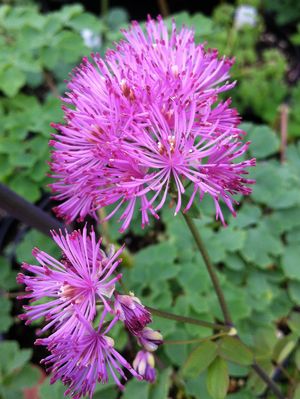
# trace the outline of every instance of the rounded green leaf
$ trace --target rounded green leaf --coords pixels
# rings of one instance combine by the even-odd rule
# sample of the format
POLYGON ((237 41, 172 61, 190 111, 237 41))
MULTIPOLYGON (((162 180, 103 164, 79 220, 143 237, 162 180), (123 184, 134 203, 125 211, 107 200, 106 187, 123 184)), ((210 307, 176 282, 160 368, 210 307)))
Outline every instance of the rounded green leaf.
POLYGON ((229 378, 228 367, 226 361, 218 356, 214 361, 208 368, 207 377, 206 381, 209 394, 211 395, 213 399, 225 399, 229 385, 229 378))
POLYGON ((192 377, 196 376, 202 372, 213 362, 217 355, 218 346, 212 341, 208 341, 203 343, 199 346, 191 353, 183 366, 182 371, 184 376, 192 377))
POLYGON ((300 270, 299 265, 300 249, 298 244, 294 244, 294 245, 287 246, 283 255, 282 260, 282 266, 285 276, 293 280, 300 280, 300 270))
POLYGON ((25 74, 19 69, 13 65, 9 65, 4 69, 0 71, 0 88, 6 96, 12 97, 16 95, 19 91, 21 87, 25 84, 26 80, 25 74))
POLYGON ((278 152, 280 143, 278 138, 273 130, 267 126, 263 125, 259 126, 256 126, 248 132, 248 138, 251 142, 249 149, 251 155, 259 159, 272 155, 278 152))
POLYGON ((249 348, 245 345, 238 339, 233 337, 228 336, 223 338, 220 342, 219 347, 219 355, 223 358, 232 362, 242 365, 247 366, 253 364, 253 355, 249 348))

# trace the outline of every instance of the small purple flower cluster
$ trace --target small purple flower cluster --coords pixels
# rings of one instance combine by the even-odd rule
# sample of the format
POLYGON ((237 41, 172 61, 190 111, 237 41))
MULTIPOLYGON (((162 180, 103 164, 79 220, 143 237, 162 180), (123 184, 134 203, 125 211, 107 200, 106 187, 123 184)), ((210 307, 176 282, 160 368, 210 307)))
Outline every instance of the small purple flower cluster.
POLYGON ((36 344, 45 345, 51 354, 43 361, 52 373, 51 383, 61 379, 64 384, 68 386, 66 393, 74 399, 78 399, 85 395, 93 396, 97 382, 106 383, 110 374, 121 390, 123 386, 120 379, 127 379, 122 367, 126 369, 135 377, 153 382, 155 378, 154 362, 152 353, 162 342, 162 335, 146 326, 152 321, 150 312, 140 303, 139 299, 133 296, 116 293, 115 284, 122 276, 115 271, 121 261, 119 257, 123 248, 115 252, 112 246, 107 254, 100 248, 101 240, 96 241, 95 231, 88 234, 85 227, 82 233, 78 231, 62 234, 52 233, 53 238, 62 252, 62 257, 59 261, 36 248, 32 251, 39 265, 22 264, 22 268, 32 274, 18 273, 17 282, 25 285, 28 293, 19 297, 19 299, 29 299, 31 304, 24 306, 26 313, 19 316, 28 324, 35 320, 42 318, 46 321, 44 327, 39 331, 39 335, 52 328, 52 333, 45 338, 36 339, 36 344), (134 335, 144 350, 139 352, 132 367, 114 347, 114 341, 107 334, 119 320, 123 322, 130 333, 134 335), (96 324, 97 314, 101 320, 96 324))
POLYGON ((119 211, 122 231, 128 228, 136 208, 140 209, 143 226, 149 223, 149 214, 158 219, 158 212, 164 205, 170 192, 176 199, 175 214, 182 210, 187 212, 197 197, 200 202, 205 194, 209 194, 215 203, 216 215, 225 224, 220 202, 224 203, 234 215, 235 194, 248 195, 252 190, 247 186, 254 181, 245 177, 248 168, 255 164, 255 159, 238 161, 248 148, 249 143, 243 141, 244 132, 238 128, 240 120, 236 110, 230 107, 230 99, 224 102, 218 99, 220 94, 232 88, 236 84, 228 82, 232 59, 218 57, 218 50, 206 50, 203 44, 195 45, 193 30, 184 27, 178 32, 173 21, 171 35, 161 17, 156 21, 149 18, 144 32, 137 22, 133 22, 130 30, 123 32, 125 39, 116 45, 116 50, 108 50, 104 60, 97 54, 92 54, 92 62, 84 57, 83 63, 73 71, 64 100, 65 124, 52 124, 58 130, 50 144, 55 148, 52 155, 52 177, 57 180, 51 186, 61 204, 56 209, 56 214, 70 221, 78 218, 82 220, 88 213, 97 218, 97 210, 110 205, 114 209, 107 215, 107 219, 119 211), (187 201, 182 201, 185 193, 188 197, 187 201))

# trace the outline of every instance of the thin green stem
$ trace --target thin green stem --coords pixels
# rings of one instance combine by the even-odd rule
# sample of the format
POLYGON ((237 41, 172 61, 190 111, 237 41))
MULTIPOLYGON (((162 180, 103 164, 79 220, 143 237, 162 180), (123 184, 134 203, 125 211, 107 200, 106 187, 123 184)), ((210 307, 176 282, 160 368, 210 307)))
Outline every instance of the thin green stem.
MULTIPOLYGON (((205 246, 202 240, 198 230, 195 225, 192 219, 188 215, 183 213, 183 216, 192 234, 198 248, 202 256, 206 266, 211 279, 221 307, 225 321, 227 326, 233 326, 232 319, 222 290, 216 273, 215 273, 213 264, 209 256, 205 246)), ((256 362, 252 366, 253 369, 262 380, 266 383, 268 387, 275 395, 279 399, 285 399, 285 397, 280 390, 276 384, 260 366, 256 362)))
POLYGON ((168 340, 164 341, 164 345, 167 344, 177 345, 178 344, 187 344, 200 343, 214 340, 221 337, 229 335, 228 332, 221 332, 223 333, 214 334, 214 335, 203 338, 199 338, 186 340, 168 340))
POLYGON ((252 367, 257 374, 267 385, 273 392, 278 399, 286 399, 276 384, 262 368, 256 363, 255 362, 252 366, 252 367))
POLYGON ((192 318, 178 315, 171 313, 163 311, 147 306, 145 307, 153 314, 160 317, 185 323, 197 325, 215 330, 220 330, 229 331, 232 329, 228 326, 222 325, 223 324, 213 323, 209 322, 192 318))
POLYGON ((227 306, 217 275, 214 270, 213 264, 211 260, 204 244, 201 238, 200 234, 191 217, 185 213, 182 213, 185 220, 192 234, 198 248, 202 256, 209 274, 214 287, 216 293, 224 316, 225 324, 231 327, 233 324, 228 307, 227 306))

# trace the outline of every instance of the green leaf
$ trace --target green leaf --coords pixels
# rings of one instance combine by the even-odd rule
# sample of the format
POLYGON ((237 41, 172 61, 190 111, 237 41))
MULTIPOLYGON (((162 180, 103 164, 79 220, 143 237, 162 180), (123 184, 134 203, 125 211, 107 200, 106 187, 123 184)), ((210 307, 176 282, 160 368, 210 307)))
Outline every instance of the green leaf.
MULTIPOLYGON (((184 364, 187 358, 188 352, 188 348, 186 344, 181 344, 183 345, 165 345, 164 347, 164 351, 173 364, 174 364, 180 367, 184 364)), ((182 329, 177 327, 177 328, 174 333, 172 333, 166 337, 166 339, 171 340, 184 340, 189 338, 189 335, 182 329)))
MULTIPOLYGON (((18 389, 30 388, 31 387, 38 383, 39 379, 40 379, 41 373, 38 368, 30 364, 27 364, 26 366, 22 368, 19 372, 15 373, 14 374, 11 378, 10 381, 9 385, 12 387, 18 387, 18 389)), ((9 381, 7 380, 5 381, 6 385, 9 381)))
POLYGON ((16 282, 16 278, 17 272, 11 268, 9 261, 5 258, 4 257, 0 257, 0 288, 6 291, 10 290, 19 286, 16 282))
POLYGON ((0 88, 4 93, 6 95, 10 97, 14 96, 19 92, 20 88, 24 85, 26 81, 26 77, 24 73, 18 68, 12 65, 10 65, 5 68, 1 70, 0 71, 0 88))
POLYGON ((222 244, 223 245, 224 245, 227 251, 232 252, 238 251, 243 249, 246 238, 246 232, 235 228, 230 226, 229 226, 225 229, 220 229, 219 233, 218 234, 218 238, 222 244))
POLYGON ((213 31, 213 27, 212 20, 206 16, 200 13, 196 13, 191 18, 190 16, 189 25, 194 27, 195 31, 195 35, 198 36, 203 42, 203 36, 205 36, 210 35, 213 31))
POLYGON ((276 344, 277 340, 275 327, 273 326, 265 326, 264 328, 260 328, 255 331, 254 340, 254 352, 256 360, 267 360, 271 358, 273 353, 274 348, 276 344))
POLYGON ((112 30, 119 30, 118 28, 122 25, 127 23, 129 19, 128 11, 124 8, 118 7, 110 8, 107 18, 108 25, 110 26, 112 30))
POLYGON ((14 176, 9 182, 9 185, 12 190, 29 201, 34 202, 38 200, 40 196, 40 191, 38 186, 32 181, 27 177, 21 174, 14 176))
POLYGON ((286 247, 285 251, 282 257, 282 268, 286 277, 296 280, 300 281, 300 268, 299 264, 300 254, 300 249, 299 245, 295 244, 294 245, 290 245, 286 247))
POLYGON ((18 369, 21 369, 28 362, 31 357, 32 353, 32 349, 24 349, 20 350, 17 342, 13 341, 2 341, 0 344, 0 354, 1 352, 0 366, 4 375, 9 374, 18 369))
POLYGON ((288 284, 288 292, 289 296, 291 299, 295 304, 296 305, 300 306, 300 282, 296 281, 290 281, 288 284))
POLYGON ((300 370, 300 349, 299 347, 296 351, 295 356, 295 363, 298 370, 300 370))
POLYGON ((134 266, 131 271, 130 276, 134 282, 144 284, 151 280, 155 283, 165 281, 163 280, 172 278, 177 275, 179 271, 178 266, 173 263, 176 257, 176 249, 170 242, 158 243, 160 244, 151 245, 141 250, 135 255, 134 266), (159 273, 156 272, 159 268, 159 273))
POLYGON ((96 33, 98 33, 104 29, 104 25, 102 21, 94 15, 86 12, 84 13, 76 16, 70 20, 67 24, 70 27, 80 33, 83 29, 89 29, 96 33))
POLYGON ((16 252, 16 256, 19 263, 25 262, 30 263, 36 264, 36 260, 31 254, 33 248, 36 247, 46 252, 54 257, 60 257, 60 252, 58 248, 51 238, 44 235, 35 230, 30 230, 24 237, 23 239, 17 247, 16 252))
POLYGON ((148 382, 144 381, 139 381, 133 378, 126 385, 124 394, 122 395, 122 399, 128 399, 139 398, 148 399, 149 397, 150 384, 148 382))
POLYGON ((229 385, 229 380, 228 367, 226 362, 222 358, 218 357, 214 361, 208 368, 207 377, 207 388, 209 393, 213 399, 224 399, 227 393, 229 385))
MULTIPOLYGON (((104 389, 98 392, 97 390, 97 386, 96 389, 94 396, 93 394, 93 399, 117 399, 120 397, 117 392, 115 388, 116 387, 106 388, 105 389, 106 385, 103 385, 104 389)), ((98 384, 98 388, 99 386, 101 384, 98 384)))
MULTIPOLYGON (((194 200, 192 204, 191 206, 187 212, 190 217, 195 218, 199 218, 200 216, 200 210, 198 205, 194 200)), ((182 195, 182 209, 185 209, 190 199, 190 196, 185 193, 185 194, 182 195)))
POLYGON ((10 163, 15 167, 26 167, 30 168, 33 166, 37 159, 37 155, 33 153, 27 152, 21 152, 17 153, 12 153, 9 158, 10 163))
POLYGON ((293 399, 300 399, 300 384, 298 384, 294 393, 293 399))
POLYGON ((280 143, 278 138, 273 130, 269 127, 264 125, 259 125, 261 126, 256 126, 248 132, 248 136, 247 137, 251 142, 249 149, 250 154, 258 159, 265 158, 278 152, 280 143))
POLYGON ((245 269, 245 263, 244 261, 239 255, 230 253, 231 254, 227 254, 226 259, 225 257, 224 262, 227 267, 228 268, 234 271, 241 271, 245 269))
POLYGON ((0 321, 1 319, 0 328, 0 332, 6 332, 10 328, 13 323, 13 319, 10 314, 12 307, 12 302, 7 298, 3 296, 0 296, 0 321))
POLYGON ((272 358, 279 364, 283 363, 289 356, 291 353, 295 348, 297 344, 297 340, 296 337, 289 334, 290 335, 284 337, 277 342, 274 349, 273 356, 272 358))
MULTIPOLYGON (((266 388, 266 384, 253 370, 247 380, 247 387, 251 389, 252 393, 255 397, 262 395, 265 392, 266 388)), ((258 363, 261 367, 270 378, 272 378, 274 367, 269 359, 265 361, 258 363)))
POLYGON ((288 320, 288 325, 291 330, 300 336, 300 314, 296 312, 292 312, 288 320))
MULTIPOLYGON (((248 302, 248 299, 244 288, 235 286, 231 282, 227 282, 224 285, 224 289, 226 293, 226 297, 229 308, 231 313, 234 314, 235 320, 241 320, 246 318, 250 316, 251 312, 251 308, 248 302)), ((221 314, 218 315, 221 317, 221 314)), ((218 309, 219 311, 219 306, 218 309)))
POLYGON ((219 356, 225 359, 241 365, 248 366, 253 363, 253 355, 250 349, 238 339, 233 337, 228 336, 223 338, 219 342, 219 351, 218 349, 219 356))
POLYGON ((191 379, 192 378, 185 380, 185 393, 190 396, 187 397, 193 396, 192 397, 194 398, 199 399, 212 399, 212 398, 207 391, 206 380, 206 372, 195 378, 191 379))
POLYGON ((271 232, 267 229, 266 225, 261 223, 258 227, 252 228, 248 230, 248 237, 246 240, 244 249, 242 253, 243 257, 249 262, 252 262, 262 268, 266 268, 273 265, 273 261, 270 255, 277 255, 281 254, 283 250, 281 242, 278 238, 274 237, 271 232))
POLYGON ((208 368, 208 367, 215 359, 217 355, 218 348, 217 344, 211 341, 208 341, 201 344, 195 349, 192 351, 184 364, 182 368, 182 372, 185 377, 194 377, 198 375, 208 368))
POLYGON ((265 204, 274 209, 281 209, 290 207, 299 204, 299 175, 290 168, 289 164, 281 165, 277 162, 267 162, 258 163, 257 167, 251 171, 251 176, 257 181, 253 188, 252 199, 260 203, 265 204))
POLYGON ((168 394, 171 383, 171 379, 170 379, 172 372, 172 368, 168 368, 159 372, 158 377, 155 383, 151 385, 150 391, 150 395, 149 399, 168 399, 168 394))
POLYGON ((50 380, 51 379, 47 378, 40 387, 39 392, 40 399, 60 399, 64 397, 64 392, 66 391, 66 387, 59 381, 52 385, 52 383, 50 386, 50 380))
POLYGON ((249 367, 247 366, 243 366, 239 365, 236 363, 228 362, 229 374, 230 376, 235 377, 246 377, 249 373, 249 367))
POLYGON ((230 226, 235 226, 240 228, 244 228, 252 225, 256 225, 259 221, 261 216, 261 210, 258 206, 246 203, 238 210, 237 215, 234 219, 234 216, 230 222, 230 226))
POLYGON ((266 224, 270 230, 274 233, 278 234, 282 234, 284 232, 291 231, 291 230, 300 226, 300 207, 290 207, 292 208, 283 209, 276 211, 269 215, 265 218, 266 224))

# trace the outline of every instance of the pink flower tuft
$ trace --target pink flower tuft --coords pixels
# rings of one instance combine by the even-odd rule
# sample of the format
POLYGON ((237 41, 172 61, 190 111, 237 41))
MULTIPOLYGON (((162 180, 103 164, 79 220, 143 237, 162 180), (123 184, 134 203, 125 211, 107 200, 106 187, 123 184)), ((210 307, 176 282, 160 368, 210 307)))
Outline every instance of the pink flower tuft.
POLYGON ((111 206, 107 219, 119 212, 122 232, 129 227, 135 211, 140 210, 143 226, 149 223, 149 214, 158 219, 158 212, 164 205, 170 192, 176 197, 176 212, 188 210, 194 201, 201 201, 204 195, 210 195, 215 203, 216 217, 225 222, 220 205, 222 201, 234 215, 235 195, 248 195, 252 190, 248 187, 255 182, 245 177, 249 168, 255 164, 255 160, 238 161, 247 149, 248 143, 243 142, 244 133, 238 128, 240 118, 235 109, 230 108, 230 100, 220 102, 219 94, 232 88, 236 84, 228 81, 233 60, 219 57, 217 50, 206 50, 203 44, 195 44, 193 30, 184 27, 178 31, 174 21, 170 35, 161 17, 156 21, 148 18, 145 34, 137 22, 133 22, 131 28, 123 33, 125 39, 118 44, 114 50, 108 50, 104 60, 97 54, 92 54, 92 62, 85 58, 80 66, 74 70, 68 86, 69 91, 64 98, 65 125, 55 125, 57 132, 50 144, 55 148, 52 155, 52 177, 57 180, 51 185, 56 199, 62 202, 56 208, 56 214, 70 222, 78 217, 81 221, 88 213, 97 218, 97 209, 111 206), (184 208, 182 197, 188 185, 192 185, 187 204, 184 208))
POLYGON ((88 235, 85 227, 82 233, 78 231, 63 234, 52 231, 52 237, 62 252, 62 259, 58 261, 46 253, 35 248, 32 253, 39 263, 39 266, 26 264, 21 266, 34 275, 27 275, 20 273, 17 278, 18 283, 25 284, 26 289, 29 293, 19 297, 19 299, 28 298, 33 302, 47 298, 40 304, 31 304, 24 306, 26 313, 19 317, 29 323, 44 316, 47 323, 40 332, 42 333, 52 326, 59 327, 59 333, 68 336, 74 331, 78 331, 78 323, 74 313, 74 305, 76 305, 85 318, 89 321, 94 319, 96 312, 96 299, 99 298, 107 309, 111 309, 107 299, 111 298, 115 288, 115 283, 122 275, 112 276, 121 260, 117 257, 122 253, 122 248, 116 252, 112 251, 107 255, 100 249, 101 239, 97 243, 94 230, 88 235))
POLYGON ((114 340, 106 335, 110 330, 118 319, 116 318, 111 321, 107 327, 103 326, 106 310, 102 315, 100 323, 97 330, 92 327, 91 323, 87 321, 79 311, 76 311, 76 315, 77 321, 81 326, 84 331, 80 336, 64 337, 53 341, 48 347, 52 353, 42 362, 49 366, 48 370, 52 372, 51 383, 55 383, 59 378, 68 388, 65 393, 74 399, 78 399, 87 394, 92 399, 97 382, 104 383, 108 383, 109 371, 120 390, 124 388, 120 381, 119 376, 126 381, 127 378, 121 367, 126 368, 135 378, 143 379, 133 368, 114 348, 114 340))

